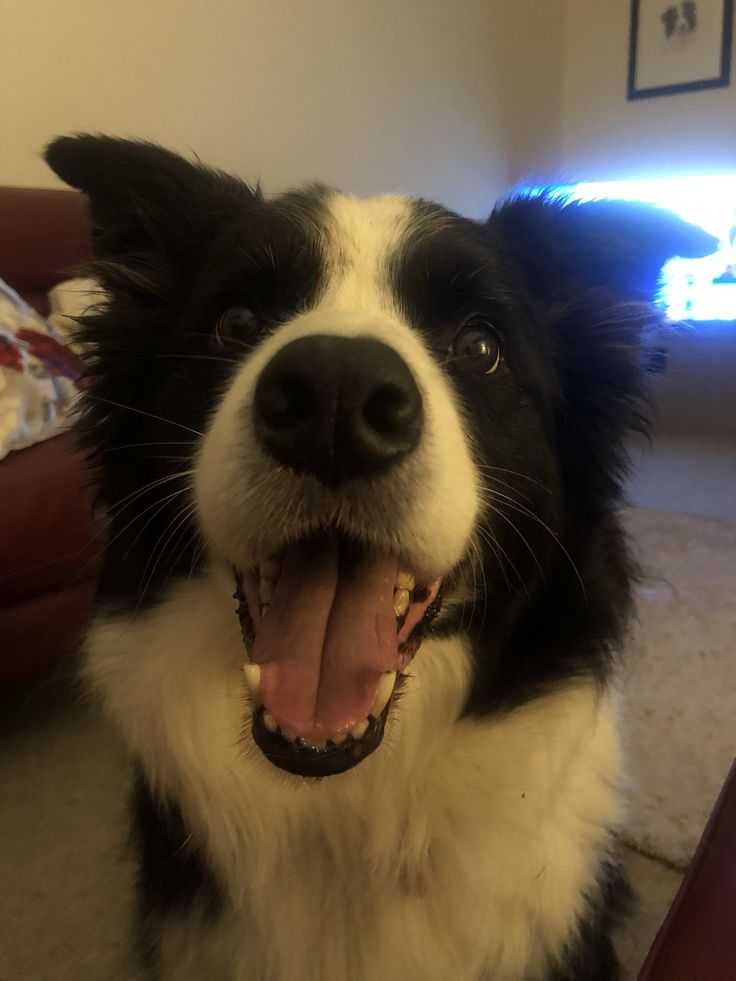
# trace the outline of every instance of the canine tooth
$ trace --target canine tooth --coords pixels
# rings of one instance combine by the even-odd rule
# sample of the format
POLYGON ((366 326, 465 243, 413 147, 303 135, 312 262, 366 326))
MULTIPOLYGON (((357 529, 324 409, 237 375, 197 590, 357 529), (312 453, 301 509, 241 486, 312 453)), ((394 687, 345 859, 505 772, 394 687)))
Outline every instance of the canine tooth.
POLYGON ((340 733, 331 737, 331 741, 337 746, 343 745, 347 738, 347 733, 340 733))
POLYGON ((384 673, 379 683, 375 700, 369 713, 376 718, 379 718, 388 701, 392 693, 396 678, 396 671, 384 673))
POLYGON ((246 663, 243 667, 245 681, 252 699, 260 705, 260 695, 259 690, 260 686, 261 670, 259 664, 246 663))
POLYGON ((351 735, 355 740, 359 740, 364 736, 368 729, 368 720, 364 719, 353 727, 351 730, 351 735))
POLYGON ((408 590, 403 588, 399 588, 394 591, 393 598, 393 606, 395 614, 398 616, 405 614, 408 609, 410 600, 410 595, 408 590))
POLYGON ((282 734, 285 739, 291 742, 295 742, 297 737, 295 732, 282 726, 281 729, 282 734))
POLYGON ((413 576, 408 573, 400 570, 396 579, 395 587, 407 590, 410 592, 414 589, 416 584, 413 576))
POLYGON ((268 713, 264 713, 263 720, 265 726, 268 731, 274 733, 278 730, 278 725, 275 719, 268 713))

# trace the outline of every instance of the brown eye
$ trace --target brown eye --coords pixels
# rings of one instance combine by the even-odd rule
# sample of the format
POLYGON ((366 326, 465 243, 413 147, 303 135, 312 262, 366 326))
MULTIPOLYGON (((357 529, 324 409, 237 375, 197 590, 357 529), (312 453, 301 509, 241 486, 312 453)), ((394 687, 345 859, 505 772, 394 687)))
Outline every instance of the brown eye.
POLYGON ((257 318, 251 309, 244 305, 234 305, 225 309, 218 318, 215 329, 215 338, 219 344, 225 344, 231 342, 243 342, 258 326, 257 318))
POLYGON ((464 369, 474 373, 485 374, 492 374, 499 366, 502 360, 502 353, 499 339, 492 326, 481 321, 471 321, 465 325, 455 337, 449 351, 451 360, 464 369))

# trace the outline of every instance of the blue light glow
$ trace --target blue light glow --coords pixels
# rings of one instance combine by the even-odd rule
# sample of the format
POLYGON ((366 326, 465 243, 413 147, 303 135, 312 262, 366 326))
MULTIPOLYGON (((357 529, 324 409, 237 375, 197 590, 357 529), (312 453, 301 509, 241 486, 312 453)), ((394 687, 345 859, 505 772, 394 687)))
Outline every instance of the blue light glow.
POLYGON ((674 259, 663 270, 660 298, 670 319, 692 321, 736 321, 736 174, 724 174, 667 178, 580 183, 557 188, 555 192, 578 201, 617 199, 648 202, 674 211, 685 220, 701 226, 719 239, 719 247, 713 255, 697 260, 674 259))

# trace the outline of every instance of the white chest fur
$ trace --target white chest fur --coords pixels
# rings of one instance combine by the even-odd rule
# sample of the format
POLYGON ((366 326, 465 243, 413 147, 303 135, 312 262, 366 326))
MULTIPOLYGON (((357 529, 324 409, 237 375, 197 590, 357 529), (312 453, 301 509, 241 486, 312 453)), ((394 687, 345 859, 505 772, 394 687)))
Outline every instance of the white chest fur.
POLYGON ((615 820, 616 743, 610 703, 587 684, 579 684, 491 720, 457 720, 467 681, 468 657, 461 640, 426 641, 419 652, 403 698, 394 707, 381 748, 352 771, 312 783, 279 771, 266 761, 247 734, 248 701, 241 674, 242 646, 227 587, 215 576, 174 586, 165 602, 132 621, 100 618, 88 637, 87 676, 154 786, 181 802, 194 838, 205 847, 228 896, 228 910, 215 926, 173 925, 163 940, 166 981, 333 981, 470 981, 533 978, 546 956, 564 946, 609 843, 607 829, 615 820))

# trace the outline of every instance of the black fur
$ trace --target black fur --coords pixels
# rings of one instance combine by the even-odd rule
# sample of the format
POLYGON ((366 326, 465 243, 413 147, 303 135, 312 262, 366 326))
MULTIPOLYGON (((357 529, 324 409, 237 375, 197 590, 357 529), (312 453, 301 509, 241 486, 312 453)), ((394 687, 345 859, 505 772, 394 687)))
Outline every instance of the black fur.
MULTIPOLYGON (((175 475, 189 466, 193 445, 243 349, 228 350, 217 343, 214 326, 221 311, 231 303, 242 303, 253 309, 259 324, 273 326, 313 303, 321 287, 319 235, 322 191, 318 188, 282 196, 277 202, 265 202, 260 192, 227 175, 189 163, 158 146, 104 137, 61 138, 49 146, 46 159, 61 177, 89 194, 95 261, 91 270, 110 298, 98 314, 83 319, 78 337, 92 351, 87 360, 85 412, 78 430, 97 474, 99 499, 108 509, 106 557, 99 586, 100 603, 140 609, 155 603, 167 579, 196 572, 202 557, 191 518, 184 513, 188 483, 175 475)), ((241 340, 246 348, 260 339, 257 333, 241 340)))
POLYGON ((622 869, 616 864, 607 861, 601 865, 598 884, 599 890, 597 897, 587 899, 587 912, 581 919, 575 939, 570 943, 559 961, 551 966, 547 981, 617 981, 620 975, 618 962, 611 937, 614 930, 629 910, 632 900, 632 892, 622 869))
POLYGON ((138 859, 136 890, 139 949, 144 964, 150 971, 156 967, 157 939, 161 925, 168 919, 196 910, 209 919, 214 919, 222 912, 223 902, 221 889, 202 850, 194 842, 178 805, 171 801, 157 800, 143 773, 139 768, 135 775, 131 801, 132 826, 131 837, 138 859))
MULTIPOLYGON (((655 208, 622 203, 566 204, 538 195, 509 200, 483 224, 465 220, 431 204, 416 204, 416 232, 389 261, 396 298, 445 368, 465 413, 490 503, 477 532, 483 567, 476 571, 477 591, 465 603, 450 605, 437 631, 468 631, 475 653, 475 674, 465 711, 476 716, 507 709, 584 674, 605 681, 629 611, 632 564, 616 514, 626 467, 626 434, 643 426, 643 341, 656 316, 650 302, 661 266, 670 255, 705 255, 713 245, 708 235, 655 208), (447 353, 453 337, 470 316, 493 325, 504 355, 493 381, 462 371, 447 353)), ((109 543, 100 588, 100 602, 131 610, 154 603, 171 576, 197 574, 201 553, 191 519, 180 507, 189 500, 186 475, 196 439, 240 358, 269 330, 315 302, 324 284, 320 241, 325 191, 319 187, 269 201, 237 179, 189 163, 157 147, 101 137, 55 140, 46 155, 55 172, 90 196, 96 258, 93 270, 110 297, 102 311, 84 321, 80 336, 90 349, 87 396, 81 433, 99 474, 99 496, 110 512, 109 543), (231 303, 245 303, 257 316, 235 347, 218 346, 215 327, 219 313, 231 303)), ((202 854, 194 850, 175 804, 157 804, 141 776, 133 799, 140 864, 140 914, 150 958, 155 921, 197 903, 217 916, 221 894, 202 854)), ((550 968, 549 981, 603 981, 617 977, 609 935, 621 881, 605 866, 600 889, 563 960, 550 968)), ((466 580, 468 569, 460 567, 454 581, 466 580)))
POLYGON ((409 319, 443 358, 453 335, 471 314, 492 325, 501 340, 505 360, 489 386, 484 377, 448 368, 467 416, 491 506, 480 530, 484 554, 482 574, 475 577, 483 591, 436 629, 450 632, 462 627, 472 635, 477 652, 475 682, 469 694, 467 712, 480 715, 517 705, 578 675, 589 674, 604 682, 627 621, 634 570, 616 514, 626 470, 625 440, 632 430, 645 430, 645 346, 647 330, 662 320, 651 304, 662 264, 673 254, 705 254, 713 245, 709 235, 652 206, 611 201, 578 206, 543 195, 513 199, 498 208, 484 227, 425 203, 418 208, 425 222, 396 259, 393 272, 396 295, 409 319))

